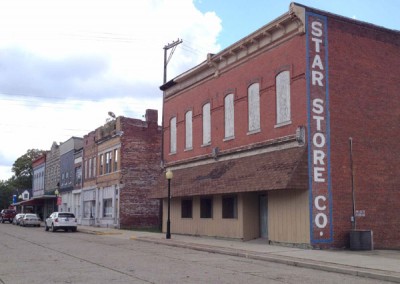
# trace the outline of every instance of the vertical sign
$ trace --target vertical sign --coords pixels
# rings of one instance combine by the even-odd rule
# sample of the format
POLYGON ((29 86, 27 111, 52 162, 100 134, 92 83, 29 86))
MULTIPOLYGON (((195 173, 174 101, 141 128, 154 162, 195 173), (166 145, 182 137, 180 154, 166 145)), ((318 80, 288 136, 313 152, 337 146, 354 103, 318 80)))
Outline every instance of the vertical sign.
POLYGON ((310 210, 310 235, 312 244, 331 243, 333 240, 332 207, 330 166, 330 129, 329 104, 328 71, 328 50, 327 17, 308 12, 306 14, 306 43, 307 53, 306 58, 307 62, 306 78, 307 76, 308 130, 309 196, 310 210))

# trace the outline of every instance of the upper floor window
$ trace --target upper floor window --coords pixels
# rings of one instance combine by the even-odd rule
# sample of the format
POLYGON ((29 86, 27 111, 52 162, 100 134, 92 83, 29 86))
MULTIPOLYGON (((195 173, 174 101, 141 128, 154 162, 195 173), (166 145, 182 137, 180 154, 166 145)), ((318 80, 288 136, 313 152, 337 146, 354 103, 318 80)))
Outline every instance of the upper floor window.
POLYGON ((260 98, 259 87, 259 83, 253 83, 248 89, 248 124, 249 122, 248 128, 250 132, 259 130, 260 128, 260 98))
POLYGON ((107 173, 111 173, 112 159, 112 152, 107 152, 106 155, 106 159, 105 164, 106 162, 105 174, 107 173))
POLYGON ((103 173, 104 163, 103 154, 100 154, 99 161, 100 159, 99 174, 100 175, 104 174, 103 173))
POLYGON ((202 110, 203 118, 203 145, 207 145, 211 143, 211 118, 210 107, 210 103, 208 103, 203 106, 203 112, 202 110))
POLYGON ((291 119, 290 96, 290 71, 283 71, 277 75, 276 80, 276 102, 277 120, 277 124, 289 123, 291 119))
POLYGON ((192 149, 193 145, 192 140, 192 111, 187 111, 185 115, 185 128, 186 134, 185 145, 185 149, 192 149))
POLYGON ((114 149, 114 163, 113 170, 116 171, 118 170, 118 149, 114 149))
POLYGON ((93 176, 95 177, 96 176, 97 162, 96 157, 94 157, 93 160, 93 176))
POLYGON ((93 171, 92 166, 93 166, 92 163, 92 158, 90 158, 89 161, 89 178, 93 177, 92 176, 92 169, 93 171))
POLYGON ((176 121, 176 117, 172 117, 170 121, 170 153, 176 153, 177 147, 177 134, 176 121))
POLYGON ((234 94, 230 94, 225 97, 224 101, 225 111, 225 139, 234 137, 234 94))

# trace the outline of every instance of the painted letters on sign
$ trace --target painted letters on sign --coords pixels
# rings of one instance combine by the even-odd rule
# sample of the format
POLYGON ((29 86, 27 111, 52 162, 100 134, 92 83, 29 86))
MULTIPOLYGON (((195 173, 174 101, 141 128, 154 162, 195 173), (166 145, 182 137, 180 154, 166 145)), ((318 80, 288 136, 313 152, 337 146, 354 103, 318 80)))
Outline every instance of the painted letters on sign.
POLYGON ((307 13, 307 77, 308 120, 308 150, 309 156, 310 226, 311 244, 325 243, 329 243, 333 241, 332 222, 332 208, 330 166, 329 104, 328 73, 327 20, 324 16, 311 13, 307 13))

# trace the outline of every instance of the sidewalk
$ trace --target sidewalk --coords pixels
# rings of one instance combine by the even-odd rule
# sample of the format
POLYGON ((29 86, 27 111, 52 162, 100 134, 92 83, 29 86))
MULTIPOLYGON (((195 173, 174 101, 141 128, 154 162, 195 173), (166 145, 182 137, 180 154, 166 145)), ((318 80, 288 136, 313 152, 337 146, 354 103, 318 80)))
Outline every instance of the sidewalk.
POLYGON ((359 251, 339 250, 317 250, 294 248, 268 245, 266 241, 261 239, 245 242, 231 240, 202 237, 198 237, 172 234, 171 239, 167 240, 165 234, 139 231, 120 230, 116 229, 84 226, 78 226, 78 231, 80 232, 98 235, 109 235, 115 237, 160 244, 228 255, 243 257, 251 259, 268 261, 301 267, 309 268, 352 275, 386 281, 390 281, 400 283, 400 251, 388 250, 359 251))

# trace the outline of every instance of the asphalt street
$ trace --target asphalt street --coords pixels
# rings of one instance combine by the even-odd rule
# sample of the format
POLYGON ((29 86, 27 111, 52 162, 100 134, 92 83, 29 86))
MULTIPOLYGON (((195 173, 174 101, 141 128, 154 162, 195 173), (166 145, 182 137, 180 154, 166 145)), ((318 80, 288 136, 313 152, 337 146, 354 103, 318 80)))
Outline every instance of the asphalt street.
POLYGON ((270 262, 176 247, 133 240, 124 238, 119 235, 114 236, 89 234, 82 232, 45 232, 43 227, 39 228, 27 228, 6 224, 0 224, 0 283, 146 283, 368 283, 379 283, 379 281, 360 277, 291 266, 270 262))

